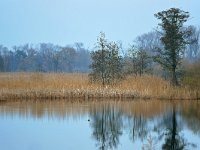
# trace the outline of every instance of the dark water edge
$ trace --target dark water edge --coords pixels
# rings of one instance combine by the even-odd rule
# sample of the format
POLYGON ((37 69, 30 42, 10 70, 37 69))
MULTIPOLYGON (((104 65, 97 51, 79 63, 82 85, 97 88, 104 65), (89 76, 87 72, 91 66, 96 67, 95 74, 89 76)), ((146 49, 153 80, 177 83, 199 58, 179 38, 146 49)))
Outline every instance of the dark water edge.
POLYGON ((127 101, 109 100, 97 100, 89 101, 73 100, 69 101, 63 100, 47 100, 18 100, 0 101, 0 149, 5 150, 24 150, 28 149, 33 150, 59 149, 88 150, 99 149, 103 150, 116 149, 132 149, 145 150, 149 148, 157 150, 162 149, 168 150, 189 149, 200 149, 200 101, 172 100, 174 101, 146 100, 131 100, 127 101))

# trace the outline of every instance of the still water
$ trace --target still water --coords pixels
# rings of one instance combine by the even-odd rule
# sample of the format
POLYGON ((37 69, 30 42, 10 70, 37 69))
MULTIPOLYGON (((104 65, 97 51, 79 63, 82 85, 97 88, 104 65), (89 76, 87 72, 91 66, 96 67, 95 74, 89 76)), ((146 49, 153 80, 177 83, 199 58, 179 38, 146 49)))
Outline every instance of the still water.
POLYGON ((46 100, 36 101, 0 101, 0 150, 112 150, 158 150, 162 149, 167 150, 180 150, 184 149, 193 150, 200 150, 200 101, 145 101, 141 100, 127 101, 96 101, 88 102, 74 101, 56 100, 52 101, 46 100))

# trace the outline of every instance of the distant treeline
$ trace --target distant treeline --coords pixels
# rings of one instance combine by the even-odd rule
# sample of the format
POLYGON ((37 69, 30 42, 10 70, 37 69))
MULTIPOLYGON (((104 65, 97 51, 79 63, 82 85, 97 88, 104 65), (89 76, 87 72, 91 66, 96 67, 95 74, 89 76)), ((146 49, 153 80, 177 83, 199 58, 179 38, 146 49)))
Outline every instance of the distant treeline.
MULTIPOLYGON (((91 53, 93 50, 86 49, 82 43, 77 43, 71 46, 63 46, 55 45, 51 43, 42 43, 35 45, 27 44, 19 46, 14 46, 10 49, 1 45, 0 46, 0 72, 21 72, 19 71, 28 72, 85 72, 90 72, 91 57, 91 53)), ((148 33, 146 33, 135 38, 132 44, 127 48, 123 48, 122 44, 118 43, 119 49, 119 53, 122 59, 123 71, 126 73, 131 74, 140 75, 144 73, 152 73, 158 75, 163 70, 159 68, 159 65, 153 62, 153 56, 155 56, 157 52, 156 51, 157 48, 164 48, 160 40, 161 36, 159 32, 154 30, 148 33)), ((200 38, 199 40, 200 32, 200 28, 193 26, 186 27, 192 31, 191 37, 189 37, 192 42, 186 46, 183 54, 181 54, 185 63, 190 63, 200 59, 200 38)))
POLYGON ((11 50, 6 47, 2 46, 0 46, 0 71, 5 72, 17 72, 21 71, 28 72, 87 72, 89 71, 90 57, 90 52, 86 49, 84 48, 82 43, 77 43, 72 46, 64 46, 64 47, 56 45, 49 43, 40 43, 42 44, 35 45, 31 45, 27 44, 20 46, 13 46, 11 50))

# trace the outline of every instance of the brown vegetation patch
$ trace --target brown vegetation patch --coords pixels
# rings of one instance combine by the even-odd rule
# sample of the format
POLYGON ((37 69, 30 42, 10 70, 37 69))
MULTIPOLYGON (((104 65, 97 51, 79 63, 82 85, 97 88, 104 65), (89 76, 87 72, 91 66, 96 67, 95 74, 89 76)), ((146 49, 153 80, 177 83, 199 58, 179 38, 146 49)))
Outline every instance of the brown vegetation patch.
POLYGON ((103 98, 126 99, 140 98, 147 99, 198 99, 200 94, 196 91, 185 87, 171 87, 170 83, 158 77, 152 76, 142 76, 140 77, 130 76, 116 84, 103 87, 99 84, 90 83, 88 79, 88 74, 81 74, 53 73, 0 73, 0 99, 33 99, 37 98, 44 99, 66 99, 77 98, 86 99, 103 98))

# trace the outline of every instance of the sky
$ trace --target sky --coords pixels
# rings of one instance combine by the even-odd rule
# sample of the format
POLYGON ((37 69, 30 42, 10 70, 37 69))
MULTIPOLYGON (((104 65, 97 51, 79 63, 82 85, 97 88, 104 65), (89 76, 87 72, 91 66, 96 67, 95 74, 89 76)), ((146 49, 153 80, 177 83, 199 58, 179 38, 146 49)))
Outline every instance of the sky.
POLYGON ((26 43, 32 44, 36 44, 44 42, 56 44, 64 46, 72 44, 76 42, 80 42, 84 43, 85 47, 90 49, 94 47, 95 43, 100 32, 104 32, 106 34, 106 38, 112 41, 121 41, 126 46, 132 43, 135 38, 140 35, 151 31, 156 28, 159 21, 154 16, 154 14, 160 11, 175 7, 179 8, 185 11, 189 11, 191 16, 187 24, 190 25, 200 26, 200 0, 0 0, 0 44, 9 47, 16 45, 22 45, 26 43))

